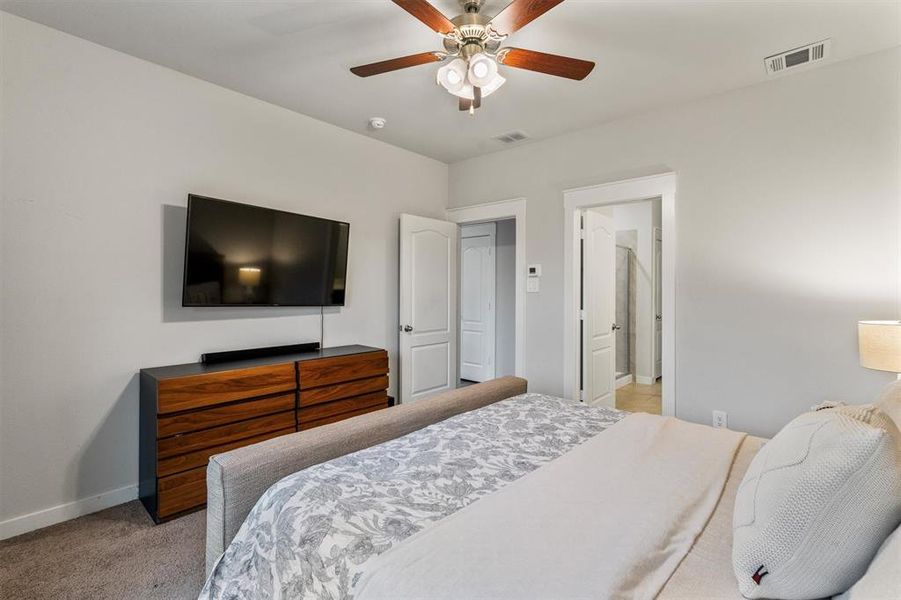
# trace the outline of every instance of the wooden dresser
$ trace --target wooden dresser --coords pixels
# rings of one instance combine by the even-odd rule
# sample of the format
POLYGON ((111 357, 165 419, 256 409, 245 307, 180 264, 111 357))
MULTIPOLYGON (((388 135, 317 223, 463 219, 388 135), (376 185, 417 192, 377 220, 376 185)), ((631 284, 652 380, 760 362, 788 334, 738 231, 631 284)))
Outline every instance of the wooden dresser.
POLYGON ((195 363, 146 369, 140 371, 139 497, 157 524, 204 507, 206 502, 206 464, 212 455, 300 430, 304 430, 387 407, 388 359, 386 350, 356 345, 322 349, 304 353, 216 364, 195 363))

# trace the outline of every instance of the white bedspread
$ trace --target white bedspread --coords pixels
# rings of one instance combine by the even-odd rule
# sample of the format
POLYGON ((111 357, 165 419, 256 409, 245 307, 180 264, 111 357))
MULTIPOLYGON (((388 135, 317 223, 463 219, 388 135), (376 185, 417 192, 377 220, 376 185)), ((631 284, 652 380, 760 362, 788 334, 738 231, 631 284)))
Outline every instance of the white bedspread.
POLYGON ((554 461, 414 535, 374 559, 354 591, 358 600, 466 598, 516 599, 535 598, 652 598, 657 595, 693 544, 713 512, 744 434, 643 414, 633 414, 554 461))

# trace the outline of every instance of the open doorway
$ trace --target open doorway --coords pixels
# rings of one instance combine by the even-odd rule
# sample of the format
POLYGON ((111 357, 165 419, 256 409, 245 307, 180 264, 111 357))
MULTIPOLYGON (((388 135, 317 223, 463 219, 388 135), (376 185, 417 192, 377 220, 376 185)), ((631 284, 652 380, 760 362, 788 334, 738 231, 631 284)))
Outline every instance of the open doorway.
POLYGON ((582 397, 588 403, 613 407, 623 410, 662 414, 662 388, 656 359, 660 355, 657 323, 662 319, 659 309, 660 272, 657 267, 656 242, 662 219, 661 199, 648 200, 586 208, 581 211, 581 279, 580 312, 582 333, 580 337, 582 397))
POLYGON ((460 296, 458 325, 459 347, 459 387, 515 373, 515 325, 516 223, 512 218, 494 221, 460 225, 460 296))
POLYGON ((662 208, 660 198, 582 209, 581 294, 582 335, 581 354, 581 377, 584 401, 634 412, 662 413, 662 384, 660 371, 662 315, 660 308, 662 241, 662 208))
POLYGON ((675 260, 673 238, 675 176, 666 174, 564 192, 564 211, 567 224, 564 291, 566 305, 564 339, 565 395, 591 404, 666 415, 675 414, 674 333, 667 316, 674 314, 673 275, 675 260))
MULTIPOLYGON (((500 228, 502 237, 508 224, 512 223, 512 241, 509 245, 501 238, 506 253, 512 245, 514 257, 512 270, 505 267, 509 263, 502 258, 500 280, 495 273, 495 302, 509 303, 503 296, 512 293, 513 301, 512 319, 513 375, 523 376, 525 360, 524 345, 524 325, 526 282, 525 245, 526 217, 526 199, 518 198, 446 210, 446 221, 403 213, 400 218, 399 263, 399 334, 397 368, 400 378, 398 397, 401 403, 414 402, 460 385, 459 369, 460 363, 459 341, 460 333, 460 229, 463 225, 495 223, 495 235, 500 228)), ((505 346, 509 345, 511 311, 505 310, 495 315, 495 349, 498 335, 505 346)), ((495 377, 510 373, 509 352, 502 350, 500 359, 496 350, 493 361, 495 377)))
POLYGON ((458 265, 457 358, 458 387, 507 375, 523 376, 525 360, 524 345, 524 324, 526 281, 525 246, 526 199, 518 198, 451 209, 447 210, 447 219, 459 225, 459 250, 456 261, 458 265))

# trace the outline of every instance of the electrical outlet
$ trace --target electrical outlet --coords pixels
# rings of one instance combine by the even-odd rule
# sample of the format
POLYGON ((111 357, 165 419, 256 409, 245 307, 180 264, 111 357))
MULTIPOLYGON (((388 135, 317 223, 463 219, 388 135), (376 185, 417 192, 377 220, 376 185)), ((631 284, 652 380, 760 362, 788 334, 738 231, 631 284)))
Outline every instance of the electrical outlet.
POLYGON ((715 410, 712 413, 712 426, 715 428, 728 428, 727 414, 725 411, 715 410))

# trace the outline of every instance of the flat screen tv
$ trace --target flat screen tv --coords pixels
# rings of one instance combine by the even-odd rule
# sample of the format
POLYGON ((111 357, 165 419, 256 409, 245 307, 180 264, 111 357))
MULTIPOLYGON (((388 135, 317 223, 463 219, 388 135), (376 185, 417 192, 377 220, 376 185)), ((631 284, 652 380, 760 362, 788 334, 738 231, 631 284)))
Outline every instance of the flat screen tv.
POLYGON ((320 218, 189 194, 183 293, 182 305, 191 307, 226 306, 343 306, 345 301, 349 224, 320 218))

